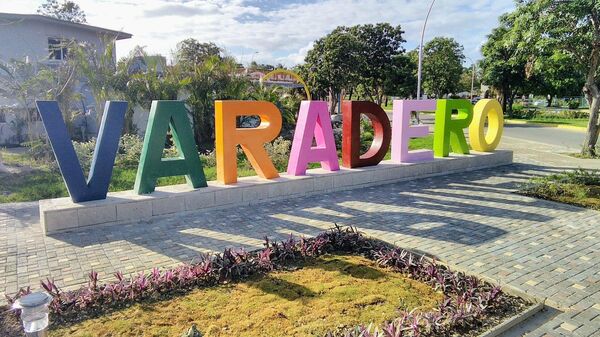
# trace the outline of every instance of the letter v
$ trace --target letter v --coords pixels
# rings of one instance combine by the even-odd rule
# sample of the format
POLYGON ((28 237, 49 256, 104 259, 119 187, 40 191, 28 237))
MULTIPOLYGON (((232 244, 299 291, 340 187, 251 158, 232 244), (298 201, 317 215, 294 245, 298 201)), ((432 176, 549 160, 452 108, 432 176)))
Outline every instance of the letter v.
POLYGON ((120 101, 110 101, 106 102, 104 114, 103 114, 95 149, 87 182, 85 177, 72 143, 59 107, 57 101, 35 101, 61 172, 69 193, 73 202, 81 202, 102 199, 106 198, 125 117, 128 102, 120 101))

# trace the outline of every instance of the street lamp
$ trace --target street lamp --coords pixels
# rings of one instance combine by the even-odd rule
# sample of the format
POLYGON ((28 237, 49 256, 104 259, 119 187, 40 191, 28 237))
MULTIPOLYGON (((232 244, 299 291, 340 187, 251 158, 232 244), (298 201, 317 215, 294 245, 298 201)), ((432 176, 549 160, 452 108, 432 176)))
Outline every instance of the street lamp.
POLYGON ((473 98, 474 85, 475 71, 475 63, 470 57, 466 56, 464 56, 472 62, 472 79, 471 84, 470 97, 471 102, 473 98))
POLYGON ((435 1, 436 0, 432 0, 428 10, 427 15, 424 22, 421 33, 421 37, 419 46, 418 65, 418 71, 417 78, 418 76, 417 91, 417 99, 421 99, 421 88, 422 66, 422 61, 423 45, 424 35, 428 19, 435 1))

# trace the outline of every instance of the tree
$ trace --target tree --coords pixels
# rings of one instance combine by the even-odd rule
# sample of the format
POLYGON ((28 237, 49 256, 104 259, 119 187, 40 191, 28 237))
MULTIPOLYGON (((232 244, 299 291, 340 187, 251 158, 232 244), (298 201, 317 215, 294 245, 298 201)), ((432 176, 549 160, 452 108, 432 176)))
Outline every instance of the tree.
POLYGON ((571 57, 560 51, 554 51, 553 54, 541 57, 536 60, 531 68, 530 78, 537 79, 537 85, 532 88, 533 94, 542 94, 548 97, 548 102, 547 106, 551 106, 553 97, 568 96, 576 96, 581 93, 581 89, 585 83, 585 71, 581 69, 580 65, 571 61, 571 57))
MULTIPOLYGON (((349 32, 354 35, 360 44, 360 58, 365 61, 359 64, 363 66, 357 69, 360 77, 360 81, 372 101, 380 105, 386 92, 386 84, 393 85, 390 76, 398 80, 399 75, 404 75, 408 63, 406 59, 399 57, 404 54, 404 49, 401 44, 405 42, 402 36, 404 32, 399 25, 394 27, 387 23, 358 25, 349 28, 349 32)), ((394 91, 391 87, 387 91, 394 91)))
POLYGON ((314 42, 313 48, 307 54, 303 71, 304 78, 310 88, 318 93, 325 93, 329 96, 330 104, 330 113, 333 114, 338 102, 338 96, 343 90, 349 88, 357 83, 359 76, 356 70, 361 68, 362 64, 365 60, 361 57, 361 45, 355 35, 351 33, 347 27, 338 27, 326 36, 314 42))
POLYGON ((517 8, 511 15, 515 23, 511 33, 520 34, 526 38, 519 39, 519 50, 524 54, 534 58, 539 53, 550 54, 554 51, 559 51, 569 56, 571 61, 585 71, 585 81, 582 91, 590 106, 590 116, 587 128, 587 132, 581 154, 595 156, 597 143, 600 129, 599 125, 600 95, 599 83, 600 51, 600 2, 596 0, 579 0, 563 1, 541 0, 516 0, 517 8))
POLYGON ((79 23, 85 23, 87 22, 85 13, 79 6, 78 4, 72 1, 66 0, 60 3, 56 0, 47 0, 38 8, 37 13, 46 16, 53 17, 57 19, 79 23))
POLYGON ((191 66, 200 64, 209 58, 214 57, 221 58, 222 49, 212 42, 206 42, 202 43, 193 38, 188 38, 178 43, 176 51, 174 56, 176 63, 191 66))
POLYGON ((464 68, 460 78, 459 85, 459 91, 465 91, 471 93, 471 88, 473 87, 473 90, 472 95, 476 96, 481 84, 480 79, 480 74, 478 73, 477 64, 475 67, 475 76, 473 77, 473 65, 464 68), (472 85, 473 81, 473 86, 472 85))
POLYGON ((271 65, 267 64, 260 64, 253 60, 248 67, 248 70, 252 72, 257 71, 268 72, 273 70, 277 68, 280 68, 279 65, 275 67, 271 65))
POLYGON ((442 97, 445 94, 457 92, 461 75, 463 70, 462 65, 464 58, 463 47, 452 38, 437 37, 425 44, 423 56, 423 84, 424 88, 427 92, 432 93, 438 98, 442 97))
POLYGON ((234 59, 227 57, 224 58, 214 55, 207 58, 200 64, 190 67, 177 63, 176 68, 181 80, 182 88, 185 92, 186 102, 189 105, 194 127, 194 133, 197 143, 201 150, 212 150, 214 147, 214 100, 237 99, 245 99, 249 82, 247 78, 240 76, 236 76, 237 64, 234 59))
POLYGON ((390 62, 390 68, 387 73, 383 87, 386 96, 396 96, 405 98, 416 96, 417 76, 417 62, 409 55, 395 55, 390 62))
POLYGON ((483 80, 482 78, 483 83, 491 86, 499 91, 499 99, 503 109, 510 116, 512 116, 512 104, 514 95, 517 87, 522 87, 526 79, 525 72, 525 67, 528 61, 523 56, 519 54, 518 43, 514 36, 510 34, 513 24, 512 20, 507 16, 500 17, 500 26, 494 29, 482 47, 482 53, 484 57, 481 63, 483 80))
POLYGON ((49 66, 41 64, 33 64, 16 60, 12 60, 5 64, 0 64, 0 97, 7 99, 11 101, 16 99, 25 115, 17 116, 20 120, 26 121, 29 127, 35 116, 35 100, 46 99, 57 100, 66 121, 70 120, 73 108, 73 103, 79 96, 75 89, 76 85, 77 73, 76 68, 70 63, 65 63, 58 66, 49 66))

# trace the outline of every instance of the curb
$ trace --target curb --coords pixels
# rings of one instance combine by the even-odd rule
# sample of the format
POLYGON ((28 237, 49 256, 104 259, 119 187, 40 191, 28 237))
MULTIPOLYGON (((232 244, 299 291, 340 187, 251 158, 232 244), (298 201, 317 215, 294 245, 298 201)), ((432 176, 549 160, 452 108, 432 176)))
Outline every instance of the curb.
POLYGON ((546 298, 542 299, 538 298, 515 286, 507 284, 502 284, 501 280, 478 273, 470 271, 468 269, 443 261, 435 261, 438 263, 444 265, 452 270, 474 276, 489 283, 501 286, 503 292, 513 296, 519 297, 532 303, 525 309, 525 310, 505 319, 500 323, 481 333, 476 337, 495 337, 500 336, 514 327, 527 320, 531 317, 539 312, 545 307, 547 300, 546 298))
POLYGON ((535 122, 530 122, 526 120, 511 120, 505 119, 505 124, 520 125, 526 125, 524 124, 535 126, 544 127, 555 128, 564 129, 582 132, 584 132, 588 129, 585 127, 575 126, 571 125, 559 124, 539 123, 535 122))
POLYGON ((511 317, 486 332, 482 333, 477 337, 494 337, 499 336, 519 324, 525 321, 543 309, 544 305, 541 303, 535 303, 526 310, 511 317))

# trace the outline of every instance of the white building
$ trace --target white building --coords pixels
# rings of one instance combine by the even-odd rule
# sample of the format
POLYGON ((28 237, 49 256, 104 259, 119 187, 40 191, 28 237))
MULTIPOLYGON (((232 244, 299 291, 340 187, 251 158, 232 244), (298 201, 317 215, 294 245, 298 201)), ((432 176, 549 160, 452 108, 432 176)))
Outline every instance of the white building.
MULTIPOLYGON (((5 65, 12 60, 22 61, 34 65, 41 64, 49 66, 62 64, 68 57, 68 44, 74 42, 80 43, 84 42, 89 45, 93 46, 98 53, 105 53, 106 42, 132 38, 131 34, 114 30, 61 20, 41 15, 27 14, 0 13, 0 62, 5 65)), ((8 111, 20 108, 18 102, 12 97, 0 97, 0 108, 4 107, 0 112, 0 145, 9 145, 17 143, 22 140, 17 139, 16 120, 15 114, 8 111)), ((38 134, 44 130, 40 125, 32 125, 28 131, 32 134, 38 134)), ((90 96, 89 92, 82 88, 82 97, 90 96)), ((116 63, 116 56, 113 52, 113 56, 116 63)))

